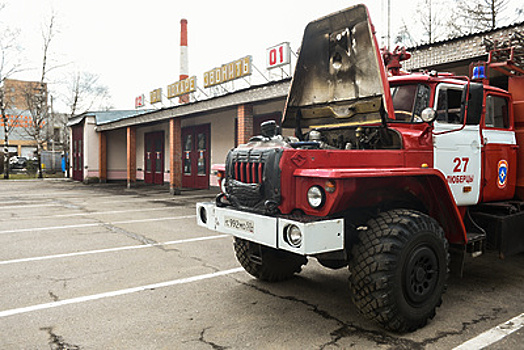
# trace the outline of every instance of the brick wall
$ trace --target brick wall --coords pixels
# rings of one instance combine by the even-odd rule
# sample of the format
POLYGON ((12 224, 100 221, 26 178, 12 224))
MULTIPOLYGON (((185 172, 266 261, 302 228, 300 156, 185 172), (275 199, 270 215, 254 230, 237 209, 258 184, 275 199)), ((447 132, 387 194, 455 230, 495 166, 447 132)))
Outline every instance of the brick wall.
POLYGON ((463 37, 435 43, 431 45, 424 45, 407 49, 413 56, 408 60, 403 63, 403 68, 410 71, 417 71, 421 69, 429 69, 432 67, 449 63, 467 60, 474 61, 488 54, 482 42, 485 37, 492 41, 500 41, 507 40, 513 32, 517 32, 524 33, 524 23, 520 23, 512 26, 463 37))
POLYGON ((170 194, 178 194, 182 185, 182 150, 181 127, 181 118, 172 118, 169 122, 169 134, 170 156, 170 194))
POLYGON ((237 140, 238 144, 242 144, 247 143, 253 134, 253 105, 239 105, 237 108, 237 118, 238 126, 237 130, 238 130, 237 140))
POLYGON ((135 127, 127 127, 127 184, 130 188, 136 181, 136 131, 135 127))
POLYGON ((105 132, 101 132, 100 134, 99 132, 99 175, 98 175, 101 182, 106 182, 107 180, 107 141, 106 134, 105 132))

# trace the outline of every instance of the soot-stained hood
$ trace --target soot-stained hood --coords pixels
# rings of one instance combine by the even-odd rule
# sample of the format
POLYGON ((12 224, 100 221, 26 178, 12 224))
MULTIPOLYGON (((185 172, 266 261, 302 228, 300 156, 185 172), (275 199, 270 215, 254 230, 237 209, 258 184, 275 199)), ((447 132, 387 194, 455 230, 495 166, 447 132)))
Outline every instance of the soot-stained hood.
POLYGON ((389 98, 389 88, 384 67, 369 18, 367 8, 363 5, 358 5, 310 22, 305 30, 301 47, 283 117, 283 127, 311 127, 336 126, 333 124, 363 124, 378 123, 382 121, 381 111, 389 109, 384 102, 389 98), (300 121, 296 122, 298 114, 300 121))

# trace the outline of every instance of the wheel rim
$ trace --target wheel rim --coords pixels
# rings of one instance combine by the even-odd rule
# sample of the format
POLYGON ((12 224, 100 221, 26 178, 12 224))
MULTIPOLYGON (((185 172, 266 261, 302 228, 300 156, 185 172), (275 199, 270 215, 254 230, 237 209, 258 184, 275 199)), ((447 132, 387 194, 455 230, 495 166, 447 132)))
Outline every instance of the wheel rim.
POLYGON ((436 254, 429 246, 420 246, 413 251, 407 263, 404 275, 404 282, 405 290, 408 302, 414 306, 418 306, 422 304, 432 296, 437 284, 439 276, 438 261, 436 254))

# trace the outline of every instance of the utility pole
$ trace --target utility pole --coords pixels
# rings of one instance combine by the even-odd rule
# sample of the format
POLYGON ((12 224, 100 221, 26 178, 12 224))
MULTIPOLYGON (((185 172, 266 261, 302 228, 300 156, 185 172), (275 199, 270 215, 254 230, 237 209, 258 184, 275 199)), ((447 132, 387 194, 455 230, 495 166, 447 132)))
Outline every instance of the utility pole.
POLYGON ((388 49, 391 50, 391 39, 390 41, 391 35, 391 14, 390 10, 391 0, 386 0, 388 1, 387 18, 388 27, 387 30, 387 41, 388 49))

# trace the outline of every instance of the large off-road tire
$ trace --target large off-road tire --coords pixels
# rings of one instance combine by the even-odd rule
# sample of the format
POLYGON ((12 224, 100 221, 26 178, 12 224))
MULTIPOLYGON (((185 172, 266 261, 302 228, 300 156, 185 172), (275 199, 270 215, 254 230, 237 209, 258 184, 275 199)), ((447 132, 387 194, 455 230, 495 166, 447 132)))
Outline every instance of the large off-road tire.
POLYGON ((294 274, 300 272, 303 265, 307 264, 307 258, 296 254, 278 250, 235 237, 234 246, 237 260, 247 272, 258 279, 270 282, 277 282, 287 280, 293 277, 294 274))
POLYGON ((434 219, 422 213, 413 210, 395 209, 381 214, 368 221, 367 229, 359 231, 358 240, 351 250, 350 269, 350 282, 353 302, 362 314, 392 331, 401 333, 413 331, 426 325, 427 321, 435 316, 436 307, 440 306, 447 282, 449 261, 448 244, 442 229, 434 219))

